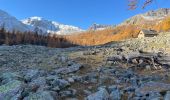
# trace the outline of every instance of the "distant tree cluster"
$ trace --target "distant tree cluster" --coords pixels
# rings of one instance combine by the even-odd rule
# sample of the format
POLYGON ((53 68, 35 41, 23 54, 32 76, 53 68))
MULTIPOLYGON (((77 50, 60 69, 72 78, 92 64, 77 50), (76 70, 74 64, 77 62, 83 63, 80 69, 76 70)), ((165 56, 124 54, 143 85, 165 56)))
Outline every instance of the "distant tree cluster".
POLYGON ((76 45, 71 43, 65 39, 63 38, 65 37, 54 35, 49 35, 47 36, 38 34, 37 32, 33 33, 34 32, 24 32, 24 33, 16 31, 10 32, 5 31, 5 29, 3 28, 1 29, 0 30, 0 45, 4 44, 9 45, 27 44, 35 45, 39 45, 51 47, 62 48, 74 46, 76 46, 76 45))
POLYGON ((161 22, 158 24, 154 26, 154 29, 161 32, 162 31, 166 31, 164 32, 169 31, 170 31, 170 17, 165 18, 162 22, 161 22))
POLYGON ((132 25, 123 25, 125 26, 120 26, 113 28, 108 28, 103 30, 93 31, 88 31, 75 35, 66 36, 66 39, 73 42, 74 43, 79 45, 90 46, 95 45, 99 45, 108 43, 112 41, 120 41, 126 39, 138 37, 137 36, 139 32, 141 30, 136 27, 138 26, 132 25))

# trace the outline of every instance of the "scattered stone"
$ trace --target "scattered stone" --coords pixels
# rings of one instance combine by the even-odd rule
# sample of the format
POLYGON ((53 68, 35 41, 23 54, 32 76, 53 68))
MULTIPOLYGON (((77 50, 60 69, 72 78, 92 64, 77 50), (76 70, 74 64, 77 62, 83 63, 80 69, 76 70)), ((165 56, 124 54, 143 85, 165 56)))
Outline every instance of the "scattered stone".
POLYGON ((83 90, 83 91, 85 95, 89 95, 93 93, 92 92, 88 90, 83 90))
POLYGON ((60 91, 60 90, 59 86, 57 86, 51 89, 54 91, 60 91))
POLYGON ((51 84, 52 84, 52 86, 56 87, 57 86, 61 89, 66 88, 64 87, 70 86, 70 83, 67 81, 63 79, 58 79, 54 80, 51 84))
POLYGON ((36 86, 39 87, 39 89, 45 89, 43 88, 47 85, 45 77, 40 77, 34 80, 30 83, 28 84, 32 87, 36 86))
POLYGON ((34 93, 30 93, 29 96, 24 98, 24 100, 56 100, 56 96, 58 95, 54 96, 53 95, 51 92, 47 91, 42 91, 40 92, 34 93))
POLYGON ((110 96, 110 100, 120 100, 121 99, 121 95, 119 90, 117 89, 115 90, 113 90, 110 95, 109 98, 110 96))
POLYGON ((167 91, 166 95, 165 96, 164 100, 170 100, 170 91, 167 91))
POLYGON ((75 82, 73 78, 68 78, 68 82, 73 83, 75 82))
POLYGON ((151 70, 151 66, 149 65, 147 65, 145 66, 146 70, 150 70, 149 71, 151 70))
POLYGON ((109 100, 109 94, 106 89, 103 88, 101 89, 97 92, 88 96, 86 99, 87 100, 109 100))
POLYGON ((79 69, 83 67, 83 66, 79 64, 74 64, 70 66, 69 66, 66 68, 61 68, 56 70, 56 73, 61 74, 66 74, 75 72, 79 70, 81 70, 79 69))
POLYGON ((64 63, 68 61, 68 57, 62 56, 57 58, 60 59, 58 60, 64 63))
POLYGON ((21 92, 23 91, 22 82, 16 80, 12 80, 14 81, 11 81, 1 86, 0 87, 0 100, 19 100, 17 99, 21 98, 21 92))
POLYGON ((0 76, 1 81, 2 79, 1 84, 4 84, 13 80, 19 80, 23 81, 24 80, 22 76, 18 75, 18 73, 8 72, 4 72, 6 73, 2 73, 0 76))
MULTIPOLYGON (((58 100, 58 98, 63 98, 66 100, 78 100, 79 98, 84 99, 85 96, 87 100, 153 100, 169 100, 169 92, 170 88, 169 79, 169 56, 166 52, 169 52, 170 45, 166 45, 166 48, 162 47, 165 51, 164 53, 157 53, 157 48, 153 47, 155 51, 148 52, 153 48, 148 45, 154 43, 152 38, 140 40, 136 39, 124 42, 118 43, 111 43, 107 45, 85 47, 77 47, 64 49, 54 48, 48 48, 41 46, 24 45, 10 46, 0 46, 0 100, 43 100, 58 100), (88 62, 84 61, 84 58, 88 58, 88 62), (83 68, 83 65, 89 66, 83 68), (99 90, 97 92, 93 93, 95 90, 99 90), (97 60, 99 55, 99 61, 97 60)), ((155 38, 159 42, 164 40, 159 39, 155 38)), ((161 42, 161 47, 163 43, 161 42)))
POLYGON ((77 91, 75 89, 71 89, 69 90, 60 92, 61 97, 74 97, 76 95, 77 91))
POLYGON ((46 78, 47 81, 53 81, 58 79, 61 78, 56 75, 48 75, 46 78))
POLYGON ((36 70, 30 69, 32 70, 27 70, 27 71, 24 77, 26 81, 30 82, 32 80, 38 77, 39 73, 39 70, 35 69, 36 70))
POLYGON ((110 94, 111 92, 117 90, 119 88, 115 85, 111 86, 110 87, 109 85, 108 90, 110 94))
POLYGON ((170 89, 170 84, 167 84, 159 82, 148 82, 144 84, 139 88, 137 88, 135 92, 138 94, 146 94, 150 92, 159 92, 163 91, 168 90, 170 89))

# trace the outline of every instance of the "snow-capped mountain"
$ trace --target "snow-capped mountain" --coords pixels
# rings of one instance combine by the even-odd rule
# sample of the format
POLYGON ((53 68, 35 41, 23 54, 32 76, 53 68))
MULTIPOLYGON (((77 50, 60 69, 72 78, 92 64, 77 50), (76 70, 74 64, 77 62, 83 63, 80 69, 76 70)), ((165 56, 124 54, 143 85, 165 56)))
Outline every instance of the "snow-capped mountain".
POLYGON ((27 25, 29 25, 36 28, 35 29, 35 30, 38 29, 42 31, 44 33, 50 33, 54 34, 65 35, 79 32, 83 31, 83 30, 79 28, 74 26, 61 24, 57 22, 53 21, 50 21, 40 17, 32 17, 22 20, 23 23, 27 25))
POLYGON ((0 28, 3 28, 7 31, 11 31, 9 32, 15 31, 26 32, 30 31, 34 32, 36 31, 40 34, 47 35, 49 33, 54 34, 65 35, 69 34, 76 33, 83 31, 83 30, 79 28, 74 26, 61 24, 54 21, 50 21, 42 18, 40 17, 31 17, 21 21, 14 17, 4 11, 0 10, 0 28))
POLYGON ((24 24, 20 21, 16 19, 16 18, 1 10, 0 11, 0 28, 4 28, 6 31, 10 31, 11 32, 15 30, 16 31, 18 31, 23 32, 32 30, 32 27, 29 26, 24 24))

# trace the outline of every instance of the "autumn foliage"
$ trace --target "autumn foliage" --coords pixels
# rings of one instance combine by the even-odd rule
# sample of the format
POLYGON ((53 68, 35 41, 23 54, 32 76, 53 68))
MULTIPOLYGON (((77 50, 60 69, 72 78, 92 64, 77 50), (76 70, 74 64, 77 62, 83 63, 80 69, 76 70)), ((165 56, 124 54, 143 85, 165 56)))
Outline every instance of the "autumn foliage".
POLYGON ((67 36, 66 37, 67 40, 70 41, 75 44, 82 45, 98 45, 107 43, 113 41, 119 41, 133 37, 137 37, 137 35, 139 32, 138 28, 136 26, 132 25, 127 25, 129 26, 118 26, 115 28, 109 28, 104 30, 96 31, 90 31, 84 32, 80 34, 67 36))
POLYGON ((69 41, 76 44, 81 45, 98 45, 108 43, 112 41, 120 41, 131 38, 136 38, 138 35, 140 30, 144 29, 148 29, 156 30, 158 32, 165 31, 169 31, 170 29, 170 17, 169 17, 167 18, 166 18, 161 21, 159 21, 159 23, 155 24, 155 22, 158 22, 158 21, 151 21, 144 23, 140 25, 128 25, 118 26, 114 28, 108 28, 104 30, 96 31, 87 31, 80 34, 67 36, 65 38, 69 41))
POLYGON ((166 18, 158 24, 154 26, 154 29, 158 31, 169 31, 170 29, 170 17, 168 17, 166 18))

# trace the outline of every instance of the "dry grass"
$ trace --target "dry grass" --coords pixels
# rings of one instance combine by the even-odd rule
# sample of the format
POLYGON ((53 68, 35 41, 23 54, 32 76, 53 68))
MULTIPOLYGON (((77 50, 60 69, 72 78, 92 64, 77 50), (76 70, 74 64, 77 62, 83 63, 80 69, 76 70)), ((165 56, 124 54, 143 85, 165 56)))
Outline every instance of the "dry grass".
POLYGON ((101 55, 83 55, 81 51, 80 52, 76 52, 69 54, 69 56, 70 58, 75 60, 76 61, 81 64, 90 66, 91 68, 95 68, 100 66, 101 65, 102 65, 104 57, 101 55))

